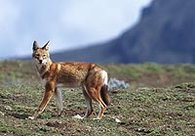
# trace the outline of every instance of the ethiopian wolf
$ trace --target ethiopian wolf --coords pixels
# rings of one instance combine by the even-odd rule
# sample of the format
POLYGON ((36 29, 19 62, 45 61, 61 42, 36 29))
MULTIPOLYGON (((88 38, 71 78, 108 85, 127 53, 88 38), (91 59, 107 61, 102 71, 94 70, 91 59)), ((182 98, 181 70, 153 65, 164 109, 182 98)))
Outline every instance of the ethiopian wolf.
POLYGON ((100 110, 98 114, 97 119, 101 119, 106 109, 110 102, 110 98, 108 94, 108 77, 107 72, 97 65, 98 64, 83 62, 54 62, 50 59, 49 48, 49 41, 42 47, 40 47, 36 41, 34 41, 33 46, 33 51, 32 56, 35 63, 35 66, 45 87, 45 91, 42 100, 37 109, 33 115, 28 118, 30 119, 34 119, 36 118, 42 113, 53 96, 55 96, 57 105, 59 111, 58 114, 61 115, 63 108, 62 94, 60 89, 57 88, 61 86, 68 87, 81 87, 87 105, 87 109, 85 115, 81 118, 87 117, 91 115, 93 111, 92 104, 92 100, 93 100, 99 104, 100 108, 100 110))

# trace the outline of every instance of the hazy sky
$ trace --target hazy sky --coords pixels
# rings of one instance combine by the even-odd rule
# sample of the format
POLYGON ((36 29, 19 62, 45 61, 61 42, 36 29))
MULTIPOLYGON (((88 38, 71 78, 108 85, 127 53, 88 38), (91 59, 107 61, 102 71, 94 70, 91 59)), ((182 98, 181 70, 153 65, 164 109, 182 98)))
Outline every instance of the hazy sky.
POLYGON ((51 51, 56 51, 64 49, 69 49, 81 47, 91 44, 108 40, 116 37, 128 28, 135 24, 138 21, 141 9, 149 4, 152 0, 58 0, 54 1, 44 0, 0 0, 0 59, 9 57, 14 56, 18 56, 30 54, 32 51, 32 44, 35 39, 42 45, 50 39, 51 43, 50 47, 51 51))

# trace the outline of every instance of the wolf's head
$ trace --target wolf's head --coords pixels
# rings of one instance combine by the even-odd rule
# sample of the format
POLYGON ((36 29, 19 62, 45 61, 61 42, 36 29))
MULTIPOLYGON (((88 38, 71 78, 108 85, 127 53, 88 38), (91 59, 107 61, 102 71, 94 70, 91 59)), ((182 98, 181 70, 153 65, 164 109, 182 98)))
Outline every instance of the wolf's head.
POLYGON ((50 41, 47 42, 43 47, 39 47, 38 43, 35 41, 33 43, 33 51, 32 56, 34 60, 35 60, 37 64, 44 65, 48 64, 46 63, 50 61, 51 61, 49 55, 49 43, 50 41))

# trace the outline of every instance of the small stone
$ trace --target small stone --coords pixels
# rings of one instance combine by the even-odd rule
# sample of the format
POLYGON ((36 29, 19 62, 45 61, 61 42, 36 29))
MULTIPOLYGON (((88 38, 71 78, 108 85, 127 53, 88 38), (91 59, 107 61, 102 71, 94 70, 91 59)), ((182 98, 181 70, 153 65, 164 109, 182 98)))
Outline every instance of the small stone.
POLYGON ((83 117, 82 117, 78 114, 72 117, 75 119, 83 119, 83 117))
POLYGON ((115 121, 118 123, 121 123, 121 120, 120 120, 116 118, 115 117, 115 121))
POLYGON ((9 106, 4 106, 6 110, 10 110, 11 112, 12 108, 9 106))
POLYGON ((0 111, 0 116, 4 116, 6 114, 0 111))

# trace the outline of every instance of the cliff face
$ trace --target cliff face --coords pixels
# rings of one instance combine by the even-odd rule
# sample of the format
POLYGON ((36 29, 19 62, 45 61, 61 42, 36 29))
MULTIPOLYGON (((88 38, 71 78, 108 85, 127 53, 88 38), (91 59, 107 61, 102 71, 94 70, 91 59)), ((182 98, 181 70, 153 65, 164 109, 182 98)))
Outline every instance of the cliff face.
POLYGON ((65 52, 58 53, 54 54, 53 58, 57 60, 70 60, 89 61, 103 63, 129 63, 133 62, 135 63, 146 62, 169 63, 195 63, 195 11, 194 13, 195 1, 193 0, 154 0, 149 7, 143 9, 141 18, 139 22, 132 28, 123 33, 122 35, 115 39, 106 43, 100 44, 95 45, 87 48, 65 52))
POLYGON ((152 61, 162 63, 174 63, 191 62, 195 62, 195 57, 194 53, 195 49, 195 13, 194 11, 195 1, 191 0, 185 1, 171 0, 167 1, 161 0, 155 0, 150 7, 145 8, 142 13, 142 17, 140 21, 133 29, 129 30, 123 34, 121 40, 123 51, 126 55, 127 62, 131 62, 133 60, 136 62, 152 61))

